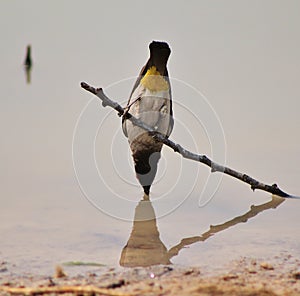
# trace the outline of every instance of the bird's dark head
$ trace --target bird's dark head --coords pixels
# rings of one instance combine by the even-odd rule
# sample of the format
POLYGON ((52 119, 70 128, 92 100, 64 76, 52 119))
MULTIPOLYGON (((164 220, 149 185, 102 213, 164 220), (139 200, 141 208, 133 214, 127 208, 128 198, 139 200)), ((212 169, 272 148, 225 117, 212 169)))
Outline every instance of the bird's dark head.
POLYGON ((150 60, 152 60, 152 65, 156 66, 159 70, 163 70, 163 72, 165 72, 163 68, 165 68, 169 57, 171 52, 169 45, 165 42, 156 41, 152 41, 149 46, 150 52, 150 60))

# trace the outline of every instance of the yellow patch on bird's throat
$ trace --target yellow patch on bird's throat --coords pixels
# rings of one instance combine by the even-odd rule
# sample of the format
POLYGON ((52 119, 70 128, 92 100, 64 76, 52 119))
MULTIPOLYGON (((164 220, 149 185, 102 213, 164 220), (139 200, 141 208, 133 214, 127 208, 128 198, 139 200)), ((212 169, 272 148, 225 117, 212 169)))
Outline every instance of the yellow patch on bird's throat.
POLYGON ((149 68, 144 76, 141 80, 141 84, 146 88, 153 92, 168 90, 169 89, 169 85, 167 81, 160 73, 156 68, 157 67, 153 66, 149 68))

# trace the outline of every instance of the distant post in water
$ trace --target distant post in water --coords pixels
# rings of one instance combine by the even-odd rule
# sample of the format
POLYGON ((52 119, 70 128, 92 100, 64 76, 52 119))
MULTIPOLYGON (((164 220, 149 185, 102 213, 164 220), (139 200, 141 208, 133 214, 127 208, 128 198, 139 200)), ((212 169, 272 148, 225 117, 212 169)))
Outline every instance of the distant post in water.
POLYGON ((27 85, 31 83, 31 74, 32 66, 31 49, 31 45, 28 45, 27 47, 25 61, 24 60, 24 65, 25 71, 27 85))

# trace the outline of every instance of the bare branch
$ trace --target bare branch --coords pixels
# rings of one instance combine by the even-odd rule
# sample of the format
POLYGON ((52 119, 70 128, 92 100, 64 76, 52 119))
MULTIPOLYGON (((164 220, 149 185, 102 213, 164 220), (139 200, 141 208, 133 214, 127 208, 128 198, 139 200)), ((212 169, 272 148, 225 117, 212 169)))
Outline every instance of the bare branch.
MULTIPOLYGON (((126 113, 126 119, 131 121, 135 125, 142 128, 147 131, 153 133, 153 137, 158 141, 159 141, 173 149, 176 152, 180 154, 185 158, 203 163, 211 168, 211 172, 220 172, 229 175, 246 183, 250 185, 252 190, 259 189, 273 194, 282 197, 294 197, 281 190, 276 184, 270 185, 265 184, 256 180, 248 175, 234 170, 214 162, 204 155, 196 154, 185 149, 183 147, 167 138, 167 137, 154 131, 151 127, 147 125, 137 118, 133 116, 129 113, 126 113)), ((125 113, 124 109, 117 103, 108 98, 104 93, 102 88, 95 88, 91 86, 84 82, 82 82, 81 87, 97 96, 101 100, 104 107, 109 106, 114 109, 118 112, 119 116, 121 116, 125 113)))

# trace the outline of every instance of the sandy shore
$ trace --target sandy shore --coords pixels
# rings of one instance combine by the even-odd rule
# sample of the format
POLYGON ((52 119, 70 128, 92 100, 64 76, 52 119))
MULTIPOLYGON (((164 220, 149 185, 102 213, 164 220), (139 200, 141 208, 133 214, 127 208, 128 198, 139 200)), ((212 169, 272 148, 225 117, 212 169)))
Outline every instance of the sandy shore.
POLYGON ((209 274, 196 267, 181 267, 173 265, 129 268, 119 269, 111 268, 97 269, 74 276, 67 276, 68 268, 58 268, 53 275, 41 276, 29 274, 23 275, 17 275, 10 272, 6 262, 2 262, 0 268, 0 295, 26 295, 56 295, 60 294, 71 295, 245 295, 249 296, 260 295, 300 295, 300 260, 289 255, 283 258, 278 257, 273 260, 266 261, 250 258, 242 258, 238 261, 231 262, 229 266, 225 267, 216 274, 209 274))

